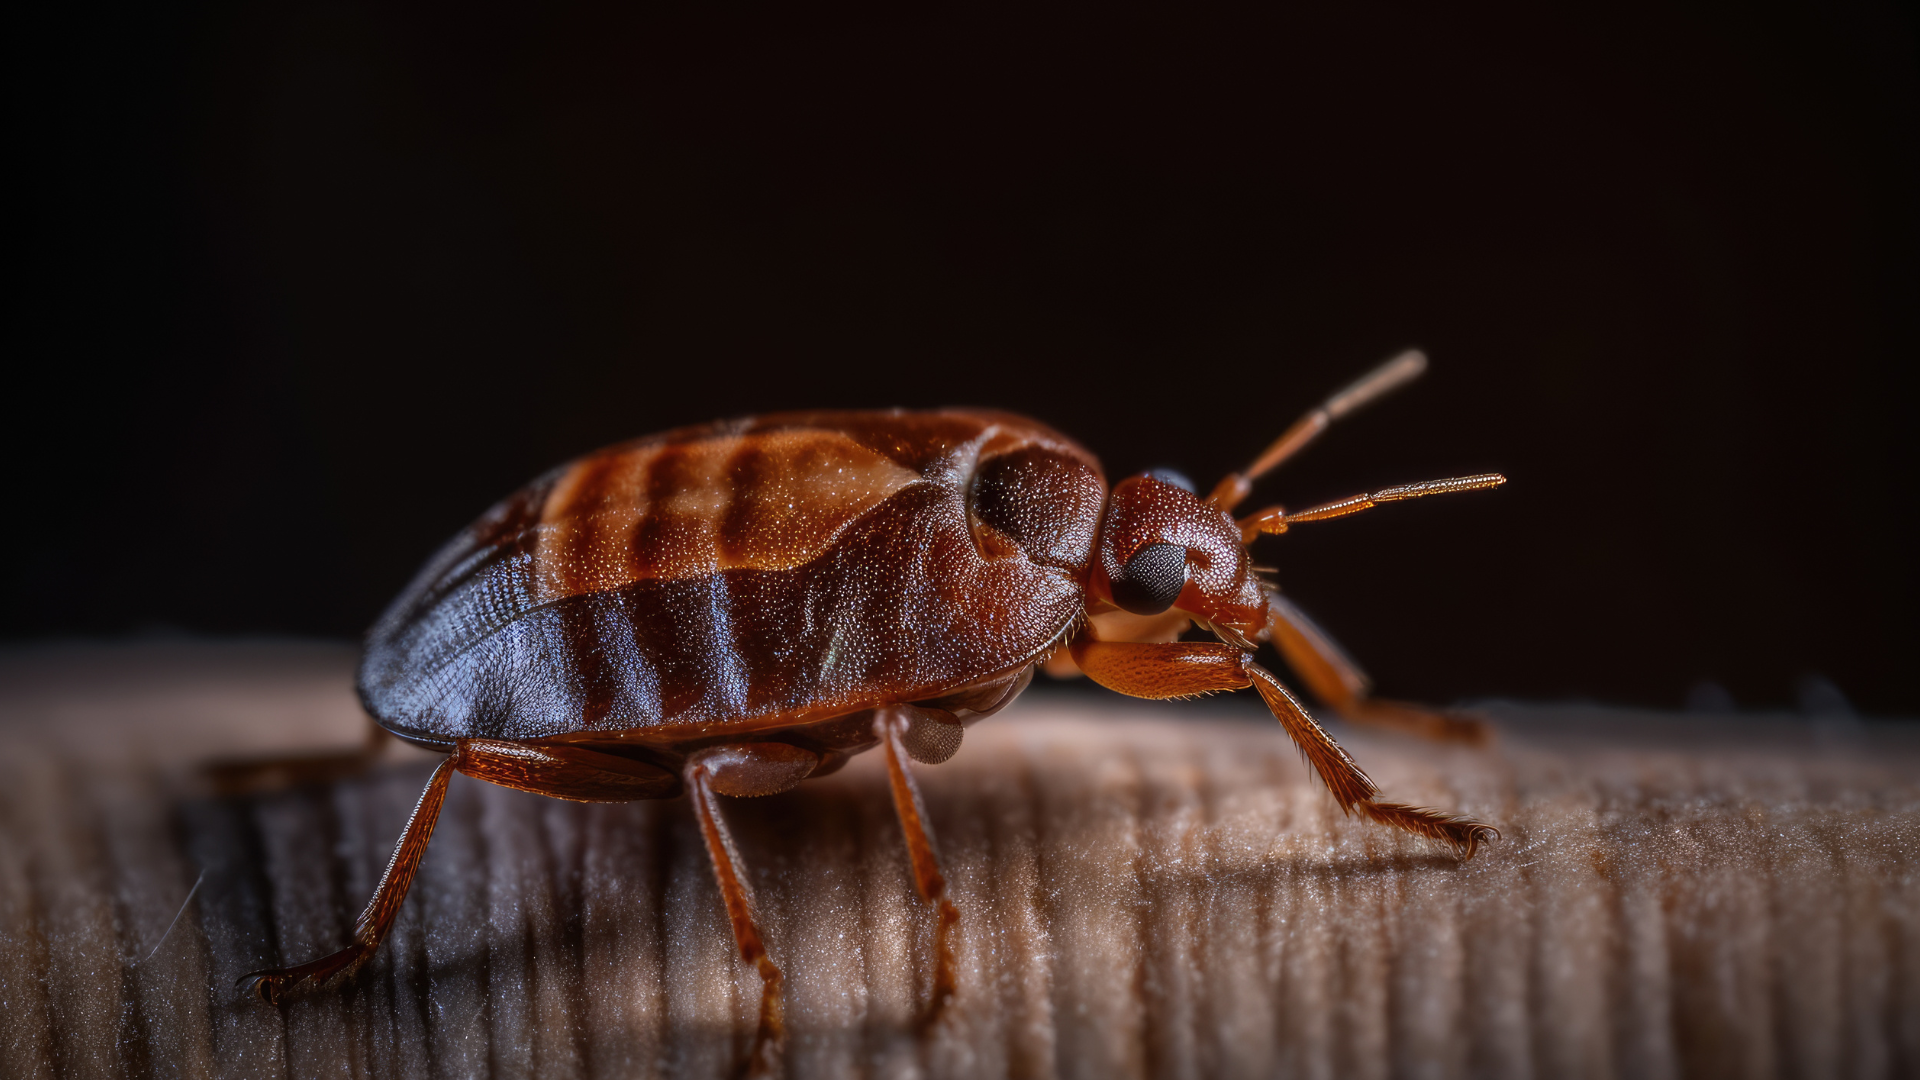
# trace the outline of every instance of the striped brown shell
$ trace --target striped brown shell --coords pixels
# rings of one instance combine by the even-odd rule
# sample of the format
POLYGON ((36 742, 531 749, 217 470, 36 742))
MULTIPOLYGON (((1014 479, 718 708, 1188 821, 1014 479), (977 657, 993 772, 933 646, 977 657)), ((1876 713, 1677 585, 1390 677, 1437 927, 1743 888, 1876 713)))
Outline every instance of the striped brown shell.
POLYGON ((439 551, 371 630, 358 683, 367 709, 392 731, 427 743, 477 735, 520 740, 587 736, 659 744, 800 725, 893 702, 921 700, 1018 672, 1058 638, 1078 614, 1106 492, 1097 461, 1078 445, 1035 421, 1007 414, 957 411, 786 413, 679 430, 602 450, 551 472, 501 502, 439 551))

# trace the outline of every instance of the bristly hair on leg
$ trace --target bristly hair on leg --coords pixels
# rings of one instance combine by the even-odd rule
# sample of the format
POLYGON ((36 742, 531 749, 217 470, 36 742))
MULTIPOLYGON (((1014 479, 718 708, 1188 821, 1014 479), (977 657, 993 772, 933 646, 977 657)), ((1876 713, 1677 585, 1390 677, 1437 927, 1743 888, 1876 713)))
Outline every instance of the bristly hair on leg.
POLYGON ((1482 844, 1498 838, 1498 833, 1492 827, 1457 816, 1396 803, 1377 802, 1378 787, 1319 725, 1277 678, 1251 662, 1245 666, 1257 690, 1346 814, 1356 814, 1378 823, 1396 827, 1445 844, 1461 859, 1470 858, 1482 844))
POLYGON ((1500 833, 1491 826, 1455 815, 1396 803, 1365 801, 1354 805, 1352 811, 1378 823, 1393 826, 1445 844, 1462 860, 1471 858, 1482 844, 1500 839, 1500 833))
POLYGON ((1345 812, 1351 813, 1352 805, 1371 801, 1378 792, 1377 786, 1346 753, 1312 718, 1305 708, 1279 680, 1264 669, 1250 663, 1245 665, 1256 689, 1309 764, 1345 812))

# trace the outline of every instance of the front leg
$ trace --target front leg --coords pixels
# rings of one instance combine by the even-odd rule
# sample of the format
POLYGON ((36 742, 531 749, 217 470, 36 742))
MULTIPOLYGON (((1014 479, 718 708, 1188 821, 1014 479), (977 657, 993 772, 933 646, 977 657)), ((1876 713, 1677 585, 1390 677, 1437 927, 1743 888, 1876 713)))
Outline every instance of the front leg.
POLYGON ((1096 683, 1129 696, 1164 699, 1254 686, 1344 811, 1446 843, 1463 858, 1470 857, 1481 843, 1499 837, 1491 826, 1443 813, 1375 799, 1379 789, 1276 677, 1252 662, 1250 655, 1233 646, 1216 642, 1131 643, 1100 641, 1084 628, 1071 645, 1074 662, 1096 683))

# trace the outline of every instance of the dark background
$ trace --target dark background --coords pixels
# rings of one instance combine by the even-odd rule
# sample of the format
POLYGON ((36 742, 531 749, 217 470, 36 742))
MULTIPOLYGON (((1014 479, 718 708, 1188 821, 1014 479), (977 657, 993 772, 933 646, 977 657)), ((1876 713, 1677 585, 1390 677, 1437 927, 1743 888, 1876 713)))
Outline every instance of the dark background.
POLYGON ((1294 506, 1397 482, 1499 469, 1514 481, 1502 491, 1400 506, 1262 542, 1284 585, 1401 697, 1574 696, 1678 708, 1698 679, 1718 680, 1743 707, 1789 706, 1797 679, 1820 672, 1869 714, 1917 714, 1911 400, 1896 377, 1916 359, 1920 113, 1912 12, 1867 0, 1711 5, 1325 5, 1251 19, 1168 6, 775 15, 740 7, 704 23, 562 5, 413 7, 295 0, 271 5, 22 6, 9 17, 12 203, 6 447, 14 492, 2 632, 13 639, 154 632, 356 635, 437 543, 525 478, 597 444, 715 416, 810 406, 985 404, 1033 414, 1084 440, 1114 475, 1177 464, 1207 483, 1251 457, 1300 411, 1398 348, 1419 344, 1435 361, 1427 379, 1338 429, 1259 491, 1294 506))

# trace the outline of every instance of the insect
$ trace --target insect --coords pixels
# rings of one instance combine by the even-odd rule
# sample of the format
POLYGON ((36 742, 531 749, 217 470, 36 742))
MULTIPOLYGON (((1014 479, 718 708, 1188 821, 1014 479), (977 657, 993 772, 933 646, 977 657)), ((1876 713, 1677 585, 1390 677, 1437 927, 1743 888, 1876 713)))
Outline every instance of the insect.
POLYGON ((366 709, 394 736, 448 754, 434 771, 347 948, 306 964, 251 974, 242 983, 272 1002, 350 974, 379 948, 419 866, 453 772, 556 798, 607 802, 689 795, 741 953, 764 980, 750 1073, 775 1070, 782 1041, 782 979, 756 923, 750 887, 717 798, 773 795, 840 768, 853 754, 880 748, 918 892, 936 921, 931 1017, 955 992, 951 932, 958 923, 909 761, 940 763, 959 749, 965 725, 1007 707, 1043 664, 1136 697, 1171 698, 1253 686, 1345 811, 1447 844, 1464 858, 1497 833, 1478 821, 1377 799, 1377 787, 1252 653, 1269 639, 1321 701, 1344 715, 1447 733, 1458 719, 1372 698, 1360 670, 1249 564, 1254 539, 1399 500, 1500 485, 1492 474, 1397 487, 1291 513, 1277 506, 1234 519, 1254 480, 1301 449, 1336 419, 1421 373, 1423 355, 1400 355, 1303 416, 1252 464, 1202 497, 1178 476, 1156 472, 1129 477, 1108 491, 1098 460, 1071 440, 1028 418, 979 410, 792 413, 686 428, 608 448, 551 471, 495 506, 436 553, 370 631, 357 685, 366 709), (1215 640, 1178 640, 1195 625, 1215 640))

